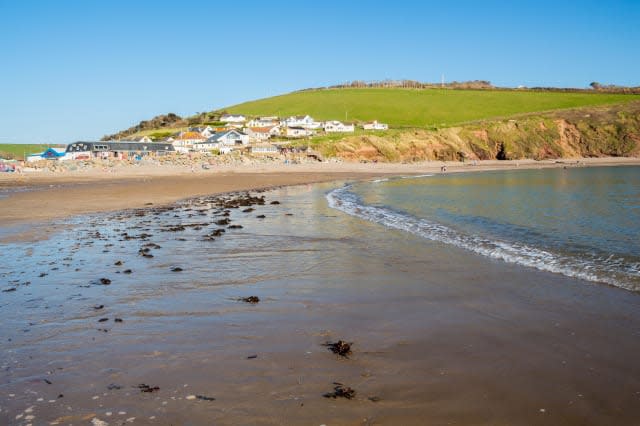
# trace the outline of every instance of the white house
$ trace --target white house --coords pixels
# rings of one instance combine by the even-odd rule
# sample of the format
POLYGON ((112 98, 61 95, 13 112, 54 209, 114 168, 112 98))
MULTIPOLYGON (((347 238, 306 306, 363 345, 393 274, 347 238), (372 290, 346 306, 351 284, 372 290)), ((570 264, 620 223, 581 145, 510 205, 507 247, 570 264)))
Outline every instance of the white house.
POLYGON ((333 132, 354 132, 355 128, 353 124, 345 124, 339 121, 329 121, 324 124, 324 131, 328 133, 333 132))
POLYGON ((285 128, 284 136, 290 138, 300 138, 307 137, 313 135, 313 131, 306 129, 302 127, 291 127, 289 126, 285 128))
POLYGON ((362 126, 364 130, 388 130, 388 124, 382 123, 380 123, 376 120, 372 121, 374 122, 370 122, 366 123, 362 126))
POLYGON ((272 135, 271 131, 271 127, 248 127, 244 129, 244 133, 246 133, 249 138, 249 142, 262 142, 268 140, 272 135))
POLYGON ((246 117, 243 115, 223 114, 220 119, 221 122, 230 123, 243 123, 246 121, 246 117))
POLYGON ((208 140, 198 132, 190 131, 185 132, 180 132, 174 139, 171 143, 176 151, 180 153, 186 153, 193 149, 195 144, 201 143, 208 140))
POLYGON ((275 125, 270 128, 269 132, 272 137, 276 136, 280 136, 282 134, 282 130, 280 125, 275 125))
POLYGON ((206 139, 213 135, 215 133, 214 129, 210 126, 205 126, 207 127, 199 127, 189 128, 188 131, 197 132, 206 139))
POLYGON ((33 162, 43 160, 56 160, 61 161, 65 160, 74 159, 70 154, 66 153, 66 148, 61 148, 51 147, 40 153, 30 154, 26 157, 27 162, 33 162))
POLYGON ((198 151, 208 151, 214 149, 218 149, 222 153, 224 148, 248 145, 249 141, 249 136, 236 130, 230 130, 216 133, 205 141, 195 144, 194 145, 194 149, 198 151))
POLYGON ((145 143, 152 143, 153 141, 150 137, 145 135, 145 136, 140 137, 133 139, 133 141, 145 143))
POLYGON ((316 123, 312 117, 308 115, 303 116, 293 116, 289 117, 283 121, 282 125, 289 127, 301 127, 307 129, 312 129, 321 127, 318 123, 316 123))
POLYGON ((253 119, 247 122, 246 126, 249 127, 271 127, 275 126, 279 124, 277 117, 258 117, 260 118, 253 119))

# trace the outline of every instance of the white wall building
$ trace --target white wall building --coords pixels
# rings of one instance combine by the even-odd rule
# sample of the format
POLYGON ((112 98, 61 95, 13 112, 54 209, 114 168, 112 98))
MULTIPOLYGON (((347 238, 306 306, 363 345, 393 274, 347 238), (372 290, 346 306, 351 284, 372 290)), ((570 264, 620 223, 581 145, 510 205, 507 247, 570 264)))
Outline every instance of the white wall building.
POLYGON ((194 145, 194 150, 199 151, 209 151, 217 148, 221 152, 227 148, 242 146, 249 144, 249 136, 237 130, 229 130, 227 131, 216 133, 205 141, 195 144, 194 145))
POLYGON ((339 121, 329 121, 324 124, 324 131, 328 133, 335 132, 354 132, 355 128, 353 124, 345 124, 339 121))
POLYGON ((259 118, 253 119, 247 122, 246 125, 248 127, 270 127, 277 126, 279 123, 277 117, 261 117, 259 118))
POLYGON ((69 160, 74 158, 71 154, 66 152, 66 148, 51 147, 40 153, 30 154, 26 157, 26 162, 34 162, 44 160, 56 160, 60 161, 69 160))
POLYGON ((388 124, 382 123, 380 123, 376 120, 372 121, 374 122, 370 122, 366 123, 362 126, 364 130, 388 130, 388 124))
POLYGON ((246 121, 246 117, 243 115, 223 114, 220 119, 221 122, 232 123, 243 123, 246 121))
POLYGON ((313 131, 306 129, 302 127, 286 127, 285 129, 284 136, 288 137, 289 138, 300 138, 307 137, 313 135, 313 131))
POLYGON ((249 138, 249 142, 263 142, 271 138, 272 134, 271 131, 271 127, 248 127, 244 129, 244 133, 246 133, 249 138))
POLYGON ((140 137, 133 139, 133 141, 145 143, 152 143, 153 141, 150 137, 145 135, 145 136, 140 137))
POLYGON ((171 143, 176 151, 180 153, 186 153, 193 150, 195 144, 201 143, 208 140, 198 132, 192 131, 188 131, 186 132, 180 132, 174 139, 171 143))
POLYGON ((321 127, 321 123, 315 122, 313 118, 308 115, 303 116, 293 116, 289 117, 283 121, 282 125, 289 127, 301 127, 307 129, 316 129, 321 127))

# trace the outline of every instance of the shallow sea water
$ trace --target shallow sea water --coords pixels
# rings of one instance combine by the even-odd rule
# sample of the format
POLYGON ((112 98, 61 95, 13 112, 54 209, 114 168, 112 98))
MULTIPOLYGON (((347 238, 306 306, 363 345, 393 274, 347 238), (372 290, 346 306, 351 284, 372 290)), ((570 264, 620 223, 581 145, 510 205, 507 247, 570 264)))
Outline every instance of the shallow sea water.
POLYGON ((605 283, 634 291, 640 291, 640 166, 622 167, 580 168, 509 171, 387 179, 358 184, 333 191, 328 197, 333 206, 352 215, 390 227, 407 231, 428 239, 454 245, 488 257, 591 281, 605 283))

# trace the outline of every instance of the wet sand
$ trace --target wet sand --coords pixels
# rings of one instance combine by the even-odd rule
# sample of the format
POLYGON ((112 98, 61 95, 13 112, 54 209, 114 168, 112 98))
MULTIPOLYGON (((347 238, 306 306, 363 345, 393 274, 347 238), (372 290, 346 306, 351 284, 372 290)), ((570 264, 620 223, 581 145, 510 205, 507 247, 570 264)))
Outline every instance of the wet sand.
MULTIPOLYGON (((490 260, 457 249, 357 220, 327 207, 324 194, 334 183, 283 188, 255 195, 267 197, 264 205, 229 210, 229 217, 217 207, 188 203, 169 210, 158 209, 159 199, 144 210, 80 216, 41 243, 4 243, 0 277, 12 291, 0 293, 2 353, 0 420, 1 424, 90 424, 95 419, 116 424, 228 424, 576 424, 636 424, 640 414, 640 304, 639 294, 490 260), (340 339, 352 342, 353 353, 347 360, 331 353, 322 344, 340 339), (331 390, 337 381, 357 391, 353 400, 323 398, 331 390), (244 228, 228 230, 214 241, 202 240, 225 217, 244 228), (150 249, 153 259, 140 256, 138 250, 151 242, 162 247, 150 249), (238 299, 253 295, 260 296, 259 304, 246 304, 238 299), (143 393, 136 387, 143 383, 160 389, 143 393), (182 230, 166 231, 179 224, 196 224, 182 230), (108 286, 95 283, 101 276, 113 280, 108 286), (170 272, 175 264, 185 268, 180 272, 170 272)), ((60 190, 85 191, 82 185, 60 190)))

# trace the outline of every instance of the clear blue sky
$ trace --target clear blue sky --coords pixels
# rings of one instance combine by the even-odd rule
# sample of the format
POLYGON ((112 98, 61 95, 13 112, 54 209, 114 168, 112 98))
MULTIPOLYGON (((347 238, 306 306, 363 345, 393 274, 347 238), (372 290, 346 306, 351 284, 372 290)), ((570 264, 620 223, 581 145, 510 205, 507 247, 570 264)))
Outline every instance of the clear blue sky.
POLYGON ((95 139, 161 113, 171 112, 186 115, 298 89, 338 83, 356 79, 373 80, 406 78, 424 81, 455 80, 487 79, 499 86, 559 86, 586 87, 592 81, 625 85, 640 85, 640 1, 440 1, 436 2, 384 1, 238 1, 216 2, 189 0, 117 1, 59 1, 0 0, 0 143, 66 143, 80 139, 95 139))

